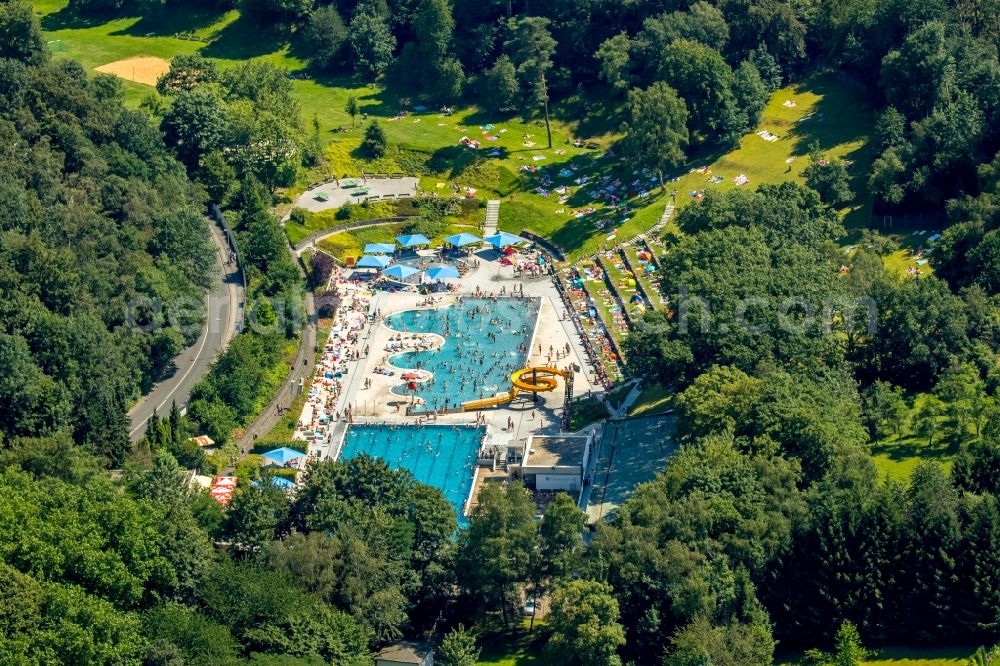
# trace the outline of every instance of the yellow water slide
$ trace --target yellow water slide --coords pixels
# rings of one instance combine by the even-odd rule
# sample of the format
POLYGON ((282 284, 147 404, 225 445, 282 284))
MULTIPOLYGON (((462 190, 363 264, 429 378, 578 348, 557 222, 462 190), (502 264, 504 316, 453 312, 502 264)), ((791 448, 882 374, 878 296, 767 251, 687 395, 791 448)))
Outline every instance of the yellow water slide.
POLYGON ((511 380, 514 386, 508 393, 498 395, 493 397, 468 401, 462 404, 464 411, 475 411, 495 407, 513 401, 521 391, 534 393, 554 391, 558 385, 556 376, 562 377, 567 381, 572 381, 573 374, 571 370, 565 371, 549 367, 540 366, 521 369, 511 374, 511 380))

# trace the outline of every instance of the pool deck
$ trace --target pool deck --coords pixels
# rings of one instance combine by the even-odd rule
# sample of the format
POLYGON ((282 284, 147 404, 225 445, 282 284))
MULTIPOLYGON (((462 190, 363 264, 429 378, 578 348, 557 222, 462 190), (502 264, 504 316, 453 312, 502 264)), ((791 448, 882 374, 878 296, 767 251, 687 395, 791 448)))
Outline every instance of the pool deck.
MULTIPOLYGON (((549 278, 523 280, 510 277, 510 268, 500 268, 495 262, 484 262, 462 279, 460 293, 470 298, 476 288, 499 295, 500 288, 523 284, 525 297, 540 298, 539 314, 526 366, 556 365, 562 367, 572 363, 584 369, 574 375, 574 395, 580 395, 603 390, 590 382, 593 373, 577 336, 573 335, 572 322, 562 319, 563 311, 558 293, 549 278), (564 349, 570 343, 570 357, 557 360, 548 358, 549 348, 564 349)), ((387 421, 415 423, 422 415, 404 416, 408 398, 395 395, 391 389, 401 383, 400 368, 392 368, 396 374, 391 376, 374 373, 376 366, 390 367, 388 359, 397 353, 386 351, 391 337, 398 334, 381 321, 368 328, 359 348, 369 347, 369 355, 363 355, 352 370, 342 399, 344 405, 351 404, 354 417, 387 421), (371 379, 371 388, 363 389, 365 377, 371 379)), ((521 397, 508 406, 481 411, 494 437, 506 433, 505 439, 521 439, 533 434, 556 434, 560 432, 559 421, 564 398, 561 379, 555 391, 540 394, 537 404, 521 397), (506 428, 508 417, 513 419, 515 426, 512 432, 506 428)), ((410 292, 378 292, 372 300, 372 308, 380 310, 383 317, 405 310, 439 308, 454 305, 457 300, 456 294, 437 294, 432 305, 419 305, 428 301, 426 296, 410 292)), ((439 414, 437 423, 466 423, 476 420, 473 413, 439 414)))
MULTIPOLYGON (((386 326, 385 318, 403 310, 446 307, 455 304, 458 294, 472 298, 478 287, 481 296, 509 297, 512 290, 523 285, 523 296, 540 299, 539 310, 525 366, 553 366, 561 368, 574 364, 582 370, 574 374, 574 394, 578 396, 603 392, 602 386, 591 382, 595 374, 571 320, 567 317, 558 292, 549 276, 528 279, 514 278, 511 268, 482 258, 479 265, 461 278, 457 294, 435 294, 433 304, 428 304, 426 296, 413 292, 376 292, 371 299, 371 312, 380 311, 379 321, 366 324, 360 329, 358 342, 352 347, 360 352, 358 360, 347 362, 342 391, 335 401, 335 410, 342 417, 349 405, 354 423, 376 422, 404 424, 426 423, 427 415, 406 415, 407 398, 392 394, 392 388, 402 382, 400 369, 394 367, 394 377, 375 373, 376 366, 389 367, 388 359, 399 352, 386 350, 391 338, 399 333, 386 326), (565 350, 568 342, 570 354, 558 359, 549 356, 549 349, 565 350), (364 388, 366 378, 372 380, 368 389, 364 388), (500 295, 503 287, 508 296, 500 295)), ((491 444, 500 446, 535 435, 557 435, 561 433, 560 425, 564 399, 563 380, 559 377, 557 389, 539 394, 537 403, 522 396, 509 404, 475 413, 439 414, 432 423, 473 425, 481 418, 491 444), (509 419, 514 428, 507 428, 509 419)), ((314 459, 337 457, 347 424, 342 420, 331 425, 322 439, 309 443, 309 456, 314 459)), ((470 500, 474 502, 480 484, 498 480, 502 472, 479 467, 475 476, 470 500)), ((420 336, 434 347, 440 346, 442 337, 420 336)))

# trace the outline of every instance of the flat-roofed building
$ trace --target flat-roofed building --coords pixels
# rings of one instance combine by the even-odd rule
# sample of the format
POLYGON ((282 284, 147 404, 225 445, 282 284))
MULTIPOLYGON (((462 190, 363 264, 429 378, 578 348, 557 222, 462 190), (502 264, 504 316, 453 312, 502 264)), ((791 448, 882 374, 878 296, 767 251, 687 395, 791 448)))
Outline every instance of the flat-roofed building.
POLYGON ((565 491, 578 499, 583 488, 594 445, 594 439, 592 435, 584 436, 533 436, 528 439, 524 454, 520 464, 512 468, 512 474, 523 478, 526 485, 540 492, 565 491))

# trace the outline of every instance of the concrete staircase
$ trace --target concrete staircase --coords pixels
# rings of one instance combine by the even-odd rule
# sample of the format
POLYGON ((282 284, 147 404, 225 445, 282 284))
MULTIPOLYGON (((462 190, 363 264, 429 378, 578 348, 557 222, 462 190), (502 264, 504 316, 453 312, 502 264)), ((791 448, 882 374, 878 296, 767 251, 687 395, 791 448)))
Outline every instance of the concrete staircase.
POLYGON ((500 200, 487 200, 486 214, 483 231, 484 235, 488 236, 496 234, 499 215, 500 204, 501 204, 500 200))
POLYGON ((670 218, 675 210, 675 206, 671 204, 672 205, 667 205, 663 214, 661 217, 659 225, 662 227, 670 218))

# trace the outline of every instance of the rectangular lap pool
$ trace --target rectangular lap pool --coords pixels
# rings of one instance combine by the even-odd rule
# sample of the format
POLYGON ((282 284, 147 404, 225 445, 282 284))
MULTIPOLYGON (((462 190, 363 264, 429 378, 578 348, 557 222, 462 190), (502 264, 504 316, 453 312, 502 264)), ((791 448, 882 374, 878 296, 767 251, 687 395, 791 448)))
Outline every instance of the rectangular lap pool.
POLYGON ((459 515, 459 524, 465 524, 462 514, 472 488, 478 450, 485 435, 485 429, 481 427, 442 425, 419 426, 374 424, 354 424, 348 427, 339 456, 345 459, 364 453, 381 458, 393 469, 405 468, 411 472, 417 481, 440 489, 459 515))

